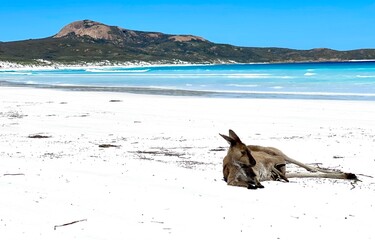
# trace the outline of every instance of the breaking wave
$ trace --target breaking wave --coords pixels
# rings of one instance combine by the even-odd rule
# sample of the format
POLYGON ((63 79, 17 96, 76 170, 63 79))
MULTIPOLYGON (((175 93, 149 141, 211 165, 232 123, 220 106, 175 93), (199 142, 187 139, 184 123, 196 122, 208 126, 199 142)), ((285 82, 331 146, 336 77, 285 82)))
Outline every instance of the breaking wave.
POLYGON ((100 73, 144 73, 150 71, 150 69, 144 69, 128 70, 118 70, 102 69, 88 69, 84 70, 87 72, 100 73))

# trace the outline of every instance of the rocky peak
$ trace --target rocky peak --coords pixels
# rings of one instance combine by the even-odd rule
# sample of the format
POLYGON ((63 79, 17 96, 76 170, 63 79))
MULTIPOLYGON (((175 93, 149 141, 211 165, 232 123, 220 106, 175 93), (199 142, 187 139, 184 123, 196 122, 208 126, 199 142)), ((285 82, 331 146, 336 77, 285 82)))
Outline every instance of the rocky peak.
POLYGON ((53 36, 53 38, 60 38, 67 37, 73 35, 77 37, 89 37, 95 40, 105 40, 113 42, 113 43, 122 45, 125 43, 138 43, 153 42, 153 43, 166 41, 179 42, 202 41, 208 41, 200 37, 189 35, 171 35, 160 33, 135 31, 122 28, 115 26, 110 26, 97 22, 89 20, 83 20, 71 23, 62 28, 59 33, 53 36))
POLYGON ((62 28, 59 33, 57 33, 54 37, 54 38, 58 38, 65 37, 71 34, 73 34, 79 37, 89 36, 90 37, 94 39, 115 40, 117 37, 112 33, 111 28, 110 26, 97 22, 89 20, 84 20, 82 21, 77 21, 69 24, 62 28))

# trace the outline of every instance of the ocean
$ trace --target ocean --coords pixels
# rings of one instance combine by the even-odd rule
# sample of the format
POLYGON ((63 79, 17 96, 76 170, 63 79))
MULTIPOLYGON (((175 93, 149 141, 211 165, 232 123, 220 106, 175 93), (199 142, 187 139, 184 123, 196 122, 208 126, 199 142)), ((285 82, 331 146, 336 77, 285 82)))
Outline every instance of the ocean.
POLYGON ((30 86, 42 88, 55 88, 78 91, 105 91, 126 92, 144 94, 152 94, 190 96, 239 98, 308 99, 359 100, 375 101, 375 62, 342 62, 336 63, 329 62, 325 63, 294 63, 272 64, 233 64, 211 65, 173 66, 114 67, 81 68, 69 69, 39 70, 0 70, 0 86, 30 86))

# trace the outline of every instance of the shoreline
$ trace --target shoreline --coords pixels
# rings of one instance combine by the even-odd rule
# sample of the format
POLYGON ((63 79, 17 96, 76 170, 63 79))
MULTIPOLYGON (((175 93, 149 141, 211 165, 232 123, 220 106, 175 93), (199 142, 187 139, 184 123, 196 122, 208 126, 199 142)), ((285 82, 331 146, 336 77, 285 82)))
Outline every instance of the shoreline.
POLYGON ((6 71, 32 71, 55 70, 76 70, 83 69, 81 70, 99 68, 99 69, 122 68, 134 68, 153 67, 188 66, 198 66, 221 65, 243 65, 250 64, 248 65, 287 64, 303 64, 330 63, 358 63, 375 62, 375 59, 344 60, 340 61, 336 60, 314 61, 272 62, 257 62, 243 63, 231 61, 227 62, 207 63, 194 63, 181 61, 177 60, 174 62, 146 62, 142 61, 136 62, 120 62, 112 63, 106 60, 101 62, 88 62, 80 63, 62 64, 58 62, 52 62, 41 59, 39 60, 35 60, 41 64, 21 64, 8 61, 0 61, 0 73, 6 71))
MULTIPOLYGON (((200 98, 176 96, 162 96, 107 92, 79 92, 32 88, 0 87, 0 187, 1 236, 10 239, 124 239, 182 239, 242 237, 252 235, 261 236, 265 239, 299 239, 309 231, 309 239, 323 239, 327 237, 371 239, 373 235, 370 219, 374 210, 375 177, 375 101, 346 101, 271 99, 200 98), (302 162, 359 174, 360 182, 323 179, 290 179, 290 183, 276 182, 264 182, 265 189, 255 190, 227 186, 222 179, 222 160, 228 148, 227 142, 218 135, 227 133, 232 128, 246 144, 278 147, 287 155, 302 162), (55 228, 73 222, 77 223, 55 228)), ((287 170, 294 170, 287 164, 287 170)))
POLYGON ((261 91, 239 91, 197 90, 181 89, 177 88, 151 87, 115 86, 75 85, 58 85, 36 84, 21 83, 4 81, 0 81, 0 87, 12 87, 25 88, 46 89, 79 92, 93 92, 126 93, 144 95, 167 96, 201 97, 202 98, 221 98, 258 99, 277 99, 306 100, 317 100, 360 101, 375 101, 375 94, 363 93, 342 93, 320 92, 283 92, 261 91))

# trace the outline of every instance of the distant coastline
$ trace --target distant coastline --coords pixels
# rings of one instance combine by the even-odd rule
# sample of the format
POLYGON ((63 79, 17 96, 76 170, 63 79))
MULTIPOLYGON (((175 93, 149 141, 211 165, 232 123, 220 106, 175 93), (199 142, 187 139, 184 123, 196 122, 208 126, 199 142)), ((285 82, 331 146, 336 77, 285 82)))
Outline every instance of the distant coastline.
POLYGON ((194 66, 217 65, 232 65, 261 64, 287 64, 330 63, 370 62, 375 62, 375 59, 359 59, 347 60, 317 61, 297 61, 263 62, 253 62, 249 63, 233 62, 234 61, 226 62, 225 61, 214 63, 199 63, 179 61, 170 62, 164 61, 149 62, 141 61, 136 61, 122 62, 112 61, 90 62, 78 62, 64 63, 48 61, 40 59, 35 61, 34 63, 23 63, 8 61, 0 61, 0 72, 8 71, 47 70, 51 70, 78 69, 115 68, 119 67, 124 68, 159 67, 166 66, 164 67, 173 66, 194 66))
POLYGON ((196 64, 187 62, 177 61, 173 62, 175 63, 163 62, 165 61, 155 62, 132 61, 126 62, 113 62, 109 61, 93 62, 76 62, 66 63, 54 62, 42 60, 35 60, 35 63, 23 63, 8 61, 0 61, 0 71, 35 70, 43 70, 66 69, 82 69, 105 68, 109 68, 120 67, 127 68, 125 67, 131 68, 135 67, 156 66, 167 66, 171 65, 175 66, 182 65, 180 66, 199 65, 205 65, 203 64, 196 64))

